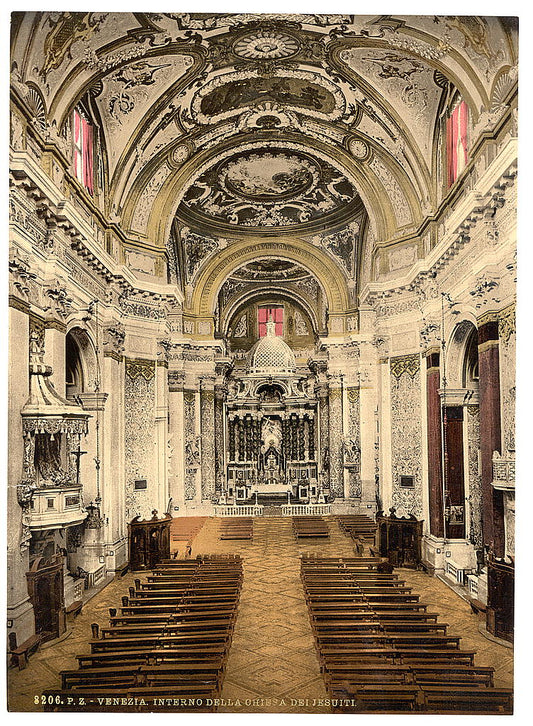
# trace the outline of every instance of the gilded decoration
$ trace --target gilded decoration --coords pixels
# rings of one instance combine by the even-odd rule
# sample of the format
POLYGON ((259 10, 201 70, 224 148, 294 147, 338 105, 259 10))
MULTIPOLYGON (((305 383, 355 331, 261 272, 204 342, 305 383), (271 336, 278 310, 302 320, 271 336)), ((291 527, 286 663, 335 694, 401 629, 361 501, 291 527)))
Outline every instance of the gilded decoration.
POLYGON ((347 399, 350 404, 354 404, 358 403, 359 399, 360 392, 358 387, 348 387, 346 390, 347 399))
POLYGON ((412 355, 408 355, 396 357, 390 359, 390 369, 393 376, 398 379, 406 372, 413 379, 418 373, 420 369, 420 357, 417 353, 412 355))
POLYGON ((141 377, 148 381, 152 380, 155 375, 155 361, 127 360, 126 363, 126 376, 132 380, 135 380, 141 377))

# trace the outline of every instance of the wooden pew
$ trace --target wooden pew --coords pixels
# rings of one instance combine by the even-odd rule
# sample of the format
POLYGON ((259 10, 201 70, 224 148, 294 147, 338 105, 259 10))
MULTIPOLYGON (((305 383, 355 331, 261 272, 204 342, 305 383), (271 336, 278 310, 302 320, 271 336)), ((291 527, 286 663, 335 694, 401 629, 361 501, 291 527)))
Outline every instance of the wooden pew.
POLYGON ((253 539, 253 519, 248 517, 229 517, 221 520, 219 538, 222 540, 249 540, 253 539))
POLYGON ((24 669, 27 665, 29 656, 40 648, 41 642, 41 634, 35 634, 26 640, 20 645, 11 650, 9 654, 11 657, 12 663, 20 670, 24 669))
MULTIPOLYGON (((136 579, 135 584, 122 599, 122 608, 109 608, 109 627, 100 628, 96 622, 92 624, 91 653, 77 656, 78 670, 62 670, 62 693, 70 695, 67 700, 76 694, 84 698, 91 694, 105 694, 105 702, 113 704, 101 710, 113 710, 115 700, 132 693, 157 695, 159 701, 156 710, 187 710, 186 704, 168 705, 168 695, 189 697, 200 694, 199 698, 211 698, 219 693, 236 616, 242 579, 242 559, 235 556, 221 559, 197 558, 194 562, 173 560, 171 565, 163 563, 149 576, 164 584, 163 588, 136 579)), ((76 710, 97 710, 90 706, 76 710)))
POLYGON ((79 666, 102 665, 119 665, 123 663, 136 663, 141 664, 156 663, 162 661, 178 661, 190 659, 196 660, 209 659, 216 657, 223 657, 227 650, 225 642, 217 644, 189 644, 183 647, 165 648, 151 648, 136 650, 113 650, 87 654, 76 655, 79 666))
POLYGON ((301 563, 301 576, 318 655, 328 692, 335 699, 349 699, 346 707, 339 700, 338 712, 398 713, 413 711, 431 713, 510 713, 512 709, 511 690, 495 689, 493 683, 493 669, 474 666, 474 652, 460 649, 460 637, 447 635, 447 623, 438 622, 437 613, 428 613, 426 605, 392 573, 383 576, 375 571, 371 563, 362 563, 360 558, 330 558, 303 556, 301 563))
POLYGON ((112 637, 93 639, 89 641, 92 653, 115 650, 119 648, 123 650, 130 649, 130 650, 160 648, 166 647, 170 648, 185 645, 189 646, 222 643, 229 643, 233 628, 228 627, 227 629, 214 631, 208 630, 178 634, 166 635, 152 635, 132 636, 112 637))
POLYGON ((297 538, 329 538, 329 529, 326 521, 321 516, 314 516, 292 517, 292 524, 294 533, 297 538))
POLYGON ((355 686, 370 683, 382 684, 389 683, 412 683, 422 686, 435 684, 442 685, 488 688, 493 687, 493 668, 478 668, 470 665, 436 664, 427 665, 420 673, 409 664, 394 664, 383 662, 381 663, 347 664, 334 663, 322 665, 322 669, 325 675, 327 687, 330 692, 340 687, 343 682, 355 686))
POLYGON ((346 698, 356 700, 356 706, 343 705, 334 709, 340 712, 393 713, 406 710, 420 711, 430 713, 448 714, 473 713, 479 714, 512 713, 512 689, 484 688, 468 686, 454 686, 448 685, 440 686, 396 685, 375 685, 367 684, 359 686, 345 682, 337 688, 346 698))

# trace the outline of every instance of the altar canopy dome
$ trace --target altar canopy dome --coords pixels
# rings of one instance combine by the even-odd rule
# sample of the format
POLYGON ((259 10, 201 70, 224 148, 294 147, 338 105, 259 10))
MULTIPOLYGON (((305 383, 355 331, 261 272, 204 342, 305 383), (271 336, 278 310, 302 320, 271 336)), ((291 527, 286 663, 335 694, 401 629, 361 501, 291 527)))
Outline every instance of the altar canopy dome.
POLYGON ((295 356, 292 350, 283 339, 275 334, 275 323, 271 318, 266 325, 266 335, 258 340, 252 348, 249 354, 248 361, 248 373, 267 374, 294 373, 296 368, 295 356))

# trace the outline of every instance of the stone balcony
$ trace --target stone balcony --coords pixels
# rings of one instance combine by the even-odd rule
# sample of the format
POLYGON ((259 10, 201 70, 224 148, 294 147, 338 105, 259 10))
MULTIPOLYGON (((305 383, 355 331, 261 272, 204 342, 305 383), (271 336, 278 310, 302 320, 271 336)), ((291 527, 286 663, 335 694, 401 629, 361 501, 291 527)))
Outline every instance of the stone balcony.
POLYGON ((79 524, 86 519, 87 513, 84 507, 81 494, 82 486, 71 485, 73 486, 50 487, 34 489, 31 504, 28 510, 28 525, 31 530, 42 530, 62 528, 79 524))

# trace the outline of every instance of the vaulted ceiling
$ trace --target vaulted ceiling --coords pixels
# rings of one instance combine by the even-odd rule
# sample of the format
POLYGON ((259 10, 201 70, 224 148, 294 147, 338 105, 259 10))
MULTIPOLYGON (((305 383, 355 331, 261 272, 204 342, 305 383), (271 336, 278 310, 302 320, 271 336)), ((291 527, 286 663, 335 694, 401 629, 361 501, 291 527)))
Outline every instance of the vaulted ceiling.
POLYGON ((22 13, 14 18, 12 40, 13 86, 34 110, 50 137, 61 138, 72 108, 84 97, 100 127, 107 193, 101 201, 105 213, 139 244, 165 247, 174 223, 190 235, 201 232, 230 242, 241 235, 295 234, 313 242, 324 240, 348 277, 355 273, 357 250, 343 249, 342 233, 333 240, 329 233, 371 223, 375 239, 385 240, 413 230, 437 205, 435 131, 447 94, 457 88, 470 107, 474 135, 484 131, 516 79, 516 49, 511 21, 495 18, 444 16, 318 15, 49 12, 22 13))

